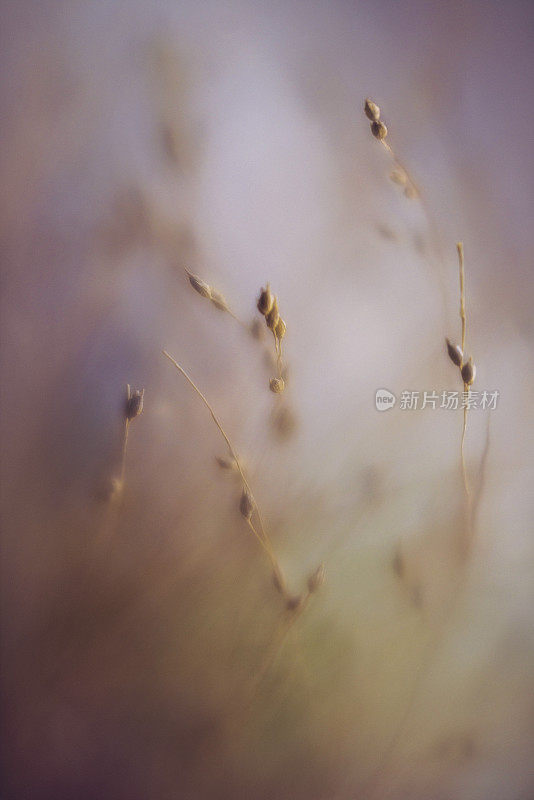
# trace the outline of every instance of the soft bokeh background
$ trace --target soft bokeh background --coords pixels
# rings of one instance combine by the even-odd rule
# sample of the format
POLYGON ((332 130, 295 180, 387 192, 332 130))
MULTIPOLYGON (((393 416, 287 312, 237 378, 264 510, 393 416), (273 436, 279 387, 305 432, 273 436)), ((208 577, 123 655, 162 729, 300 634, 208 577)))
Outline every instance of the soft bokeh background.
POLYGON ((2 2, 1 54, 3 135, 0 190, 2 201, 2 631, 4 796, 11 798, 340 798, 528 799, 534 795, 534 635, 532 253, 533 8, 530 2, 172 2, 171 1, 2 2), (459 459, 461 412, 393 410, 381 415, 374 409, 374 390, 456 390, 458 378, 444 352, 444 335, 459 339, 456 242, 464 240, 467 260, 468 347, 478 365, 477 387, 502 392, 497 411, 471 413, 466 449, 473 484, 486 464, 474 542, 467 556, 459 459), (265 560, 236 511, 240 485, 219 470, 213 458, 225 448, 205 409, 160 351, 164 346, 181 361, 211 400, 242 454, 289 583, 300 592, 310 571, 324 559, 328 581, 278 648, 273 649, 285 615, 265 560), (239 317, 251 321, 259 286, 270 279, 288 325, 286 417, 270 391, 261 345, 191 290, 183 274, 186 265, 222 291, 239 317), (440 230, 434 237, 418 202, 408 201, 387 178, 392 164, 370 133, 361 105, 368 94, 381 105, 394 147, 414 172, 440 230), (107 525, 106 488, 120 466, 121 410, 126 383, 145 388, 145 412, 131 427, 123 508, 114 527, 107 525))

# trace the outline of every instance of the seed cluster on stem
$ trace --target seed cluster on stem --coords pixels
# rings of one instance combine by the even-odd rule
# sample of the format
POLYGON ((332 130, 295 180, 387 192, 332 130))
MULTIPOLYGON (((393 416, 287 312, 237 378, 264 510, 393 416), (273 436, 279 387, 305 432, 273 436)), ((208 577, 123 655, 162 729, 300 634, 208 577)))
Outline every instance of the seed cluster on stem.
POLYGON ((104 519, 97 535, 96 541, 101 543, 110 539, 118 522, 124 493, 127 451, 128 445, 130 424, 143 413, 144 403, 144 389, 139 390, 133 389, 127 384, 125 397, 122 408, 123 432, 119 472, 109 480, 106 489, 105 496, 107 507, 104 519))
MULTIPOLYGON (((273 334, 275 345, 275 360, 277 375, 269 379, 269 388, 275 394, 281 394, 285 390, 287 375, 287 370, 283 363, 281 343, 286 333, 286 323, 279 315, 277 298, 272 295, 268 283, 267 288, 261 290, 260 297, 257 302, 257 308, 265 318, 267 327, 273 334)), ((223 295, 217 290, 197 275, 185 269, 190 285, 202 297, 207 299, 219 310, 227 313, 256 340, 261 341, 263 336, 263 329, 259 320, 255 318, 249 326, 232 311, 223 295)), ((273 361, 268 349, 269 363, 273 361)))
POLYGON ((471 497, 466 466, 464 449, 467 427, 469 405, 468 401, 470 389, 475 380, 476 374, 476 367, 471 356, 465 361, 467 322, 465 299, 465 271, 463 242, 458 242, 456 246, 457 250, 459 269, 460 306, 459 310, 461 322, 461 345, 454 344, 447 337, 446 342, 448 355, 450 359, 459 370, 461 380, 463 384, 464 397, 463 412, 463 420, 460 451, 462 476, 467 501, 468 529, 469 539, 471 532, 471 497))
POLYGON ((277 372, 277 376, 270 379, 269 386, 270 390, 276 394, 281 394, 285 388, 285 382, 283 376, 282 345, 282 341, 286 333, 286 323, 279 314, 278 299, 271 292, 269 283, 267 283, 265 288, 262 287, 257 303, 258 311, 264 316, 267 328, 272 331, 275 347, 277 372))
MULTIPOLYGON (((439 639, 454 611, 460 594, 459 590, 463 573, 459 572, 450 596, 450 601, 438 630, 427 642, 424 657, 418 669, 409 699, 382 755, 361 788, 358 796, 369 798, 382 797, 384 793, 379 794, 381 780, 386 772, 386 768, 406 728, 422 684, 428 673, 438 650, 439 639)), ((459 266, 460 294, 461 341, 459 345, 447 338, 446 345, 448 357, 459 371, 464 390, 463 421, 461 444, 461 468, 466 499, 467 539, 467 547, 471 542, 476 504, 480 498, 481 482, 473 505, 469 486, 464 455, 464 445, 466 436, 470 389, 476 377, 476 368, 472 357, 465 359, 467 320, 465 298, 465 274, 463 245, 459 241, 457 248, 459 266)), ((439 245, 439 233, 431 211, 425 202, 415 183, 387 140, 388 130, 381 120, 379 107, 372 100, 366 99, 363 110, 371 123, 371 132, 388 152, 393 160, 394 169, 390 176, 391 180, 404 188, 405 195, 410 198, 417 197, 421 203, 436 244, 439 245)), ((406 569, 405 562, 400 546, 396 547, 392 563, 393 570, 399 579, 405 578, 406 569)), ((417 605, 420 601, 419 586, 414 586, 413 602, 417 605)), ((486 446, 482 464, 488 454, 486 446)))
POLYGON ((221 293, 198 276, 185 269, 190 283, 194 290, 203 297, 207 299, 219 310, 227 313, 239 322, 240 322, 236 316, 229 307, 225 298, 221 293))
POLYGON ((284 576, 266 528, 259 508, 244 470, 243 465, 228 435, 210 403, 186 371, 165 349, 163 354, 183 376, 209 411, 213 421, 226 443, 229 453, 229 459, 216 458, 222 469, 237 469, 241 482, 241 493, 238 506, 241 515, 257 541, 270 560, 272 569, 273 584, 275 588, 282 596, 289 611, 294 611, 301 606, 307 596, 316 591, 324 581, 324 566, 320 565, 308 580, 308 593, 304 596, 300 595, 296 596, 289 593, 284 576))
POLYGON ((140 390, 132 389, 129 383, 127 389, 126 398, 124 406, 124 432, 121 462, 120 476, 115 485, 116 492, 120 496, 123 490, 125 478, 126 461, 126 457, 130 424, 136 418, 141 415, 144 407, 144 388, 140 390))
POLYGON ((387 151, 393 160, 394 168, 390 175, 392 181, 403 188, 405 196, 409 199, 420 197, 420 192, 414 180, 408 170, 400 160, 387 140, 388 132, 388 128, 382 120, 379 106, 373 101, 367 98, 364 104, 364 110, 365 114, 370 121, 370 125, 372 134, 382 145, 387 151))

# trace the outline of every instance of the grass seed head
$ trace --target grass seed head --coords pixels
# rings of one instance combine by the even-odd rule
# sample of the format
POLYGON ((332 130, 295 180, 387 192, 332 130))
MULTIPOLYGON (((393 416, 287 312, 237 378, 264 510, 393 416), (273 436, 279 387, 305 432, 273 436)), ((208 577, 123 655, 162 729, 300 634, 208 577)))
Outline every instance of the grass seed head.
POLYGON ((265 316, 269 314, 273 306, 274 298, 271 292, 269 283, 267 283, 265 288, 262 287, 257 303, 257 307, 261 314, 265 316))
POLYGON ((274 333, 278 324, 280 318, 279 315, 277 298, 275 297, 273 301, 272 306, 270 310, 266 316, 267 327, 274 333))
POLYGON ((374 137, 379 140, 384 140, 387 135, 387 128, 385 124, 380 120, 376 120, 371 123, 371 131, 374 137))
POLYGON ((372 122, 377 122, 380 118, 380 109, 378 105, 368 98, 366 98, 364 106, 364 111, 368 119, 372 122))
POLYGON ((132 390, 128 384, 127 389, 127 397, 125 407, 125 415, 127 420, 130 421, 137 417, 142 413, 144 404, 144 388, 141 390, 132 390))
POLYGON ((464 384, 471 386, 474 382, 476 375, 476 367, 470 356, 468 360, 461 368, 461 374, 464 384))
POLYGON ((270 379, 269 386, 270 390, 275 394, 279 394, 283 392, 285 388, 285 383, 283 377, 274 377, 270 379))
POLYGON ((212 295, 212 291, 210 286, 198 276, 191 273, 187 272, 190 284, 200 295, 206 298, 211 299, 212 295))
POLYGON ((276 337, 280 342, 284 338, 287 329, 285 321, 280 317, 279 318, 274 331, 276 337))
POLYGON ((456 366, 461 367, 463 359, 463 353, 459 345, 452 344, 450 340, 446 337, 447 348, 448 354, 450 359, 456 366))
POLYGON ((254 509, 254 504, 252 499, 246 487, 243 487, 239 508, 241 514, 245 519, 250 520, 254 509))

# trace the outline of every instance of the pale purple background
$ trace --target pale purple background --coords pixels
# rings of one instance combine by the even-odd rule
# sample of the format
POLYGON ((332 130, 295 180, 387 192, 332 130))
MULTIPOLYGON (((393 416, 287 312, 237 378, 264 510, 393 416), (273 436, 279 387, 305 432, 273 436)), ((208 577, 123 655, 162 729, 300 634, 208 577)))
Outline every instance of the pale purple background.
MULTIPOLYGON (((6 797, 212 798, 350 798, 358 795, 380 763, 379 797, 499 799, 532 797, 534 602, 532 371, 533 5, 519 2, 270 2, 266 3, 26 2, 2 3, 2 316, 3 670, 6 797), (212 466, 221 445, 203 409, 159 353, 164 345, 191 370, 226 422, 247 460, 288 578, 297 587, 323 558, 329 580, 248 716, 234 722, 247 685, 265 650, 278 614, 265 565, 236 518, 234 493, 212 466), (479 389, 499 389, 474 550, 459 572, 453 549, 463 501, 458 469, 460 414, 374 411, 375 389, 457 389, 443 349, 444 335, 459 338, 456 240, 464 240, 467 260, 468 347, 477 361, 479 389), (267 419, 273 403, 255 343, 192 292, 182 274, 188 265, 224 292, 240 317, 252 318, 257 290, 267 279, 276 287, 288 324, 289 388, 300 426, 293 440, 274 443, 267 419), (104 511, 97 490, 116 469, 125 383, 146 387, 146 410, 131 432, 124 513, 115 539, 104 553, 93 547, 104 511), (381 104, 393 144, 419 180, 440 229, 440 258, 419 253, 414 242, 427 242, 425 217, 387 179, 390 162, 370 134, 361 107, 367 94, 381 104), (411 697, 422 664, 426 677, 396 747, 384 757, 411 697), (392 575, 391 556, 400 540, 408 556, 407 589, 392 575), (443 614, 460 573, 462 589, 460 604, 443 630, 443 614), (434 635, 438 643, 427 669, 425 647, 434 635), (162 147, 164 131, 174 136, 174 156, 162 147), (409 601, 415 585, 423 595, 422 610, 409 601)), ((468 466, 476 475, 486 435, 486 417, 472 415, 467 442, 468 466)))

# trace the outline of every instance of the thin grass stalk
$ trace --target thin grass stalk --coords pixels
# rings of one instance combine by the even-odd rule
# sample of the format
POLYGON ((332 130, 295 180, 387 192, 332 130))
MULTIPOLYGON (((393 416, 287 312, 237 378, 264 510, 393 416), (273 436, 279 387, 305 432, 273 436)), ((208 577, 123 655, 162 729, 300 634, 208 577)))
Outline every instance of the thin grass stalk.
POLYGON ((261 513, 238 455, 220 421, 208 400, 185 370, 167 351, 163 350, 163 354, 185 378, 209 411, 214 423, 224 439, 230 454, 236 465, 245 489, 248 493, 252 501, 259 525, 259 532, 250 518, 246 520, 252 532, 270 559, 273 571, 277 578, 283 595, 287 598, 287 591, 284 577, 269 536, 266 530, 261 513))
MULTIPOLYGON (((456 246, 458 255, 459 269, 460 299, 460 315, 462 328, 461 335, 461 349, 463 354, 465 354, 465 347, 467 323, 465 307, 465 272, 463 242, 458 242, 456 246)), ((464 404, 463 424, 461 442, 461 462, 464 487, 468 503, 470 502, 470 493, 467 473, 465 459, 464 447, 467 428, 467 422, 468 406, 464 404)), ((468 385, 464 382, 464 393, 469 391, 468 385)))

